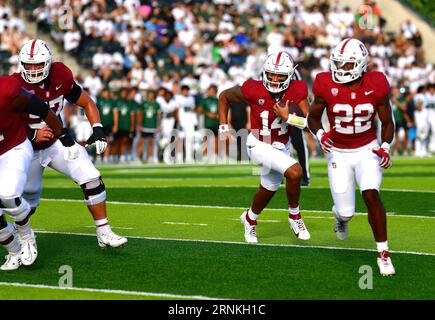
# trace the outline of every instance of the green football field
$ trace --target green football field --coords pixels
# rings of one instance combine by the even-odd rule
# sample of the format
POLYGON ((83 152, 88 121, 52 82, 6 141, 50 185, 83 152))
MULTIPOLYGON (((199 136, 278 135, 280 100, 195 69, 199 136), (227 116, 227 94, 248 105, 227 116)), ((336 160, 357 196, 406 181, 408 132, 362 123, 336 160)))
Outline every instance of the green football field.
POLYGON ((357 195, 357 213, 350 223, 348 241, 339 241, 333 232, 332 201, 329 189, 325 160, 311 160, 312 183, 310 187, 303 187, 300 204, 305 222, 311 234, 310 241, 298 240, 290 230, 287 219, 285 190, 281 187, 269 206, 260 216, 257 230, 259 245, 244 244, 243 227, 239 219, 241 212, 249 207, 259 179, 256 168, 246 164, 208 165, 146 165, 139 167, 99 167, 107 188, 109 220, 114 231, 128 237, 129 241, 124 247, 116 249, 102 249, 98 247, 93 222, 83 202, 80 187, 52 170, 45 171, 43 199, 38 210, 32 219, 32 226, 37 232, 39 255, 34 265, 7 272, 0 272, 0 299, 280 299, 284 300, 307 299, 435 299, 435 159, 395 158, 393 167, 384 173, 381 196, 388 212, 389 244, 397 274, 393 277, 379 276, 375 255, 375 245, 361 198, 357 195), (373 270, 372 289, 361 289, 360 285, 370 274, 359 271, 373 270), (63 268, 71 270, 72 287, 59 287, 64 278, 63 268))

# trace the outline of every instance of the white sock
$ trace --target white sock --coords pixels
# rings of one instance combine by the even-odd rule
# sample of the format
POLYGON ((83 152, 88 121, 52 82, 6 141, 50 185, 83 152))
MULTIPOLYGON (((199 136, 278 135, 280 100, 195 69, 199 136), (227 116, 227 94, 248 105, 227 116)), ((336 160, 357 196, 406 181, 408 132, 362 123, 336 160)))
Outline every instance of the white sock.
POLYGON ((289 207, 288 209, 290 214, 292 215, 296 215, 300 213, 300 210, 298 205, 296 208, 293 208, 289 207))
POLYGON ((388 248, 388 241, 384 241, 386 242, 376 242, 377 250, 379 252, 386 251, 390 250, 388 248))
POLYGON ((21 245, 18 240, 17 237, 13 237, 15 238, 8 244, 4 245, 4 246, 10 254, 18 254, 21 250, 21 245))
POLYGON ((106 218, 102 218, 104 219, 94 220, 98 232, 106 233, 111 231, 110 224, 109 226, 108 219, 106 218))
POLYGON ((248 211, 248 215, 249 217, 252 221, 256 221, 259 215, 254 213, 251 209, 251 207, 248 211))
POLYGON ((22 225, 15 223, 15 225, 21 238, 27 238, 32 236, 32 231, 30 225, 30 219, 26 224, 22 225))

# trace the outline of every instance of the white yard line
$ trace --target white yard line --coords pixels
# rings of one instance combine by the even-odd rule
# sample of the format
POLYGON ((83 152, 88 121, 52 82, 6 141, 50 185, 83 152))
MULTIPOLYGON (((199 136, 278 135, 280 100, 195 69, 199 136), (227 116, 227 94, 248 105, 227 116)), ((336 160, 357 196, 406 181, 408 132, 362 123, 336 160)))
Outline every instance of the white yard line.
MULTIPOLYGON (((229 209, 246 210, 246 207, 217 206, 194 205, 182 204, 170 204, 158 203, 136 202, 131 202, 109 201, 105 202, 109 204, 120 205, 148 206, 171 207, 192 208, 215 209, 229 209)), ((411 218, 435 219, 435 216, 404 215, 398 214, 394 212, 387 213, 389 216, 411 218)), ((73 199, 61 199, 43 198, 40 200, 51 202, 66 202, 83 203, 83 200, 73 199)), ((316 212, 321 213, 332 214, 332 211, 318 210, 302 210, 302 212, 316 212)), ((272 211, 287 211, 287 209, 270 208, 265 210, 272 211)), ((355 215, 362 215, 366 217, 367 213, 361 212, 356 212, 355 215)))
MULTIPOLYGON (((269 244, 263 243, 254 245, 243 242, 230 241, 210 240, 191 239, 173 238, 148 237, 140 236, 132 236, 124 235, 127 237, 133 239, 149 240, 172 241, 190 242, 209 243, 223 244, 240 245, 257 246, 280 247, 286 247, 305 248, 318 249, 337 250, 362 251, 375 252, 375 249, 359 248, 344 247, 324 246, 312 245, 314 246, 306 245, 284 244, 269 244)), ((34 230, 35 232, 43 234, 59 234, 63 235, 86 236, 97 236, 94 234, 83 233, 69 232, 47 231, 34 230)), ((390 253, 406 254, 413 255, 431 256, 435 256, 435 253, 422 252, 408 251, 390 251, 390 253)))
MULTIPOLYGON (((136 228, 129 227, 125 227, 111 226, 111 229, 116 229, 129 230, 133 230, 136 228)), ((96 228, 95 224, 94 226, 83 226, 86 228, 90 228, 94 229, 96 228)))
POLYGON ((144 296, 161 297, 174 299, 188 299, 211 300, 218 300, 223 298, 214 298, 205 296, 169 294, 167 293, 159 293, 136 291, 115 290, 109 289, 81 288, 79 287, 62 287, 54 286, 39 284, 33 284, 9 282, 0 282, 0 286, 28 287, 32 288, 45 289, 52 289, 72 291, 93 292, 114 294, 129 295, 144 296))
MULTIPOLYGON (((141 189, 153 189, 180 188, 184 187, 207 188, 258 188, 258 185, 221 185, 215 184, 211 185, 205 184, 190 186, 180 185, 160 185, 152 186, 154 185, 144 186, 140 186, 141 189)), ((435 190, 423 190, 401 189, 384 188, 380 191, 402 192, 411 193, 435 193, 435 190)), ((171 181, 171 180, 178 181, 182 181, 186 179, 181 178, 172 179, 166 178, 128 178, 128 180, 144 180, 171 181)), ((329 189, 329 186, 313 186, 305 187, 307 186, 302 186, 303 189, 329 189)), ((72 189, 77 189, 77 186, 53 186, 49 188, 72 189)), ((132 188, 131 186, 111 186, 110 189, 121 189, 132 188)), ((207 180, 213 180, 216 178, 200 178, 207 180)), ((231 178, 234 179, 242 179, 242 177, 238 178, 231 178)), ((280 188, 284 188, 284 186, 280 186, 280 188)), ((107 179, 111 179, 113 178, 105 178, 107 179)))
POLYGON ((182 225, 199 226, 208 226, 208 224, 200 223, 195 223, 179 222, 174 222, 166 221, 168 222, 163 222, 163 224, 176 225, 182 225))

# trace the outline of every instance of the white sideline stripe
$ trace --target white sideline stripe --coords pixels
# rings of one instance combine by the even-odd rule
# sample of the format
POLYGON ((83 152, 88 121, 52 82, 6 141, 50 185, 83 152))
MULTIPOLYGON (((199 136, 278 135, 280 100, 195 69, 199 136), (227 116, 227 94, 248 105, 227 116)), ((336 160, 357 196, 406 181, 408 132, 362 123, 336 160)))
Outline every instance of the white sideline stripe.
POLYGON ((66 290, 77 291, 94 292, 105 293, 126 295, 149 296, 155 297, 176 298, 190 299, 209 300, 220 300, 223 298, 215 298, 204 296, 199 296, 193 295, 191 296, 187 295, 183 295, 163 293, 157 293, 137 291, 116 290, 108 289, 83 288, 77 287, 62 287, 46 285, 38 284, 34 284, 7 282, 0 282, 0 286, 28 287, 32 288, 53 289, 66 290))
MULTIPOLYGON (((189 242, 228 244, 243 245, 252 246, 254 245, 243 242, 229 241, 209 240, 193 239, 171 238, 150 237, 138 236, 130 236, 126 235, 126 237, 133 239, 148 240, 174 241, 189 242)), ((282 247, 308 248, 317 249, 339 250, 360 251, 376 252, 376 249, 358 248, 345 247, 323 246, 314 245, 312 246, 305 245, 285 244, 269 244, 264 243, 260 244, 255 244, 255 246, 282 247)), ((94 234, 81 233, 71 232, 45 231, 34 229, 35 233, 50 234, 72 235, 83 236, 97 236, 94 234)), ((408 254, 413 255, 435 256, 435 253, 420 252, 410 251, 394 251, 390 250, 390 253, 408 254)))
POLYGON ((200 223, 194 223, 178 222, 163 222, 163 224, 176 225, 183 225, 200 226, 208 226, 208 224, 200 223))
MULTIPOLYGON (((150 206, 171 207, 193 208, 216 209, 229 209, 246 210, 246 207, 215 206, 194 205, 178 204, 151 203, 143 202, 131 202, 109 201, 105 202, 109 204, 120 205, 150 206)), ((399 217, 412 218, 435 219, 435 216, 404 215, 400 215, 394 212, 388 212, 387 215, 390 216, 399 217)), ((55 202, 71 202, 80 203, 84 202, 83 200, 73 199, 60 199, 44 198, 40 199, 44 201, 55 202)), ((318 210, 302 210, 302 212, 316 212, 321 213, 332 214, 332 211, 318 210)), ((265 210, 272 211, 288 211, 288 209, 268 208, 265 210)), ((367 216, 367 213, 357 212, 353 215, 359 216, 357 215, 367 216)))

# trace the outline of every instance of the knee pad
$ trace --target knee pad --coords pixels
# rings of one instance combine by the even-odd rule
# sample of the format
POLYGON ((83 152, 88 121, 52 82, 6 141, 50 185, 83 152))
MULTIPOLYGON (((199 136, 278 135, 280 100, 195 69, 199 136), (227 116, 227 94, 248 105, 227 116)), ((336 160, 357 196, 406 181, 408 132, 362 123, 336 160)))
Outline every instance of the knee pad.
POLYGON ((28 215, 31 209, 29 204, 26 200, 21 197, 16 197, 14 198, 4 198, 0 199, 0 206, 4 212, 8 214, 14 221, 19 221, 17 222, 24 220, 28 215))
POLYGON ((342 222, 346 222, 350 221, 354 214, 355 208, 353 207, 342 208, 341 210, 337 210, 334 206, 333 208, 333 212, 337 219, 338 219, 342 222))
POLYGON ((105 201, 106 199, 106 195, 105 186, 100 176, 99 178, 83 184, 81 186, 82 189, 85 197, 85 202, 88 206, 92 205, 96 205, 105 201))

